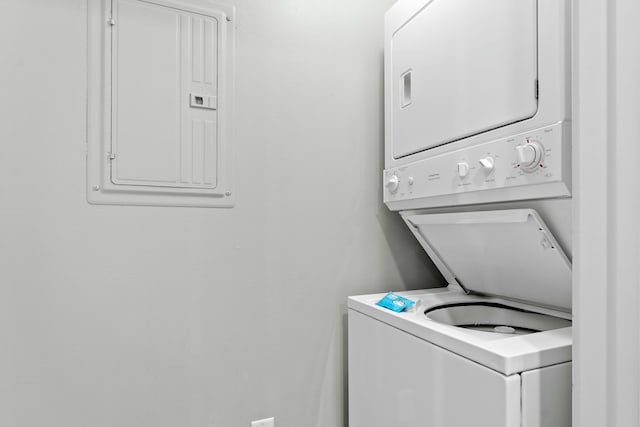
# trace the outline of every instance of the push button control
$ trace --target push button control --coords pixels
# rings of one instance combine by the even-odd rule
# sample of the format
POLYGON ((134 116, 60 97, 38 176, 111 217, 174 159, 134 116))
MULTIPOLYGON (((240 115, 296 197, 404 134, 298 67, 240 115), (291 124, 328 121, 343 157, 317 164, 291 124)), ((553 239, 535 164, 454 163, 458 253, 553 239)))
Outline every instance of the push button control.
POLYGON ((469 173, 470 167, 469 169, 469 164, 466 162, 461 162, 457 164, 457 172, 459 177, 462 178, 466 177, 469 173))

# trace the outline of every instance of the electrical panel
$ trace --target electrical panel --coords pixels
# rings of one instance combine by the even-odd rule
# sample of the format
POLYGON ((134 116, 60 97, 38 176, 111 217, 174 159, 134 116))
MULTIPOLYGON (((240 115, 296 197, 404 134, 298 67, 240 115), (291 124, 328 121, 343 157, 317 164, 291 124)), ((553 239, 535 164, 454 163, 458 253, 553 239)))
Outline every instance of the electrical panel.
POLYGON ((233 8, 204 1, 189 3, 165 0, 106 0, 101 4, 95 3, 90 7, 89 54, 89 83, 88 198, 91 203, 228 207, 233 205, 231 166, 230 109, 232 102, 232 72, 234 25, 233 8))

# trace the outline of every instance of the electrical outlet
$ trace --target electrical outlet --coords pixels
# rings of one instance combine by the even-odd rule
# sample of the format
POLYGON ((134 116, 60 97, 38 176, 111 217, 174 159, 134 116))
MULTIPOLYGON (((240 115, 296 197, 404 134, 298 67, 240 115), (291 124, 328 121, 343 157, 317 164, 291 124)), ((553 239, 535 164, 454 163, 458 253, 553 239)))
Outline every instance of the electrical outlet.
POLYGON ((275 421, 274 416, 270 418, 264 419, 251 422, 251 427, 275 427, 275 421))

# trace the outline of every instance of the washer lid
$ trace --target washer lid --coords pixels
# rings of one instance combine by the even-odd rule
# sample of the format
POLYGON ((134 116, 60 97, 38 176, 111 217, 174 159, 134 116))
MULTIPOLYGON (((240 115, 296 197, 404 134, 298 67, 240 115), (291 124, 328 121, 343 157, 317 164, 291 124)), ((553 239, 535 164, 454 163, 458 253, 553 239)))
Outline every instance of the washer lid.
POLYGON ((525 301, 540 305, 559 308, 567 311, 571 311, 571 263, 536 211, 531 209, 515 209, 511 210, 415 215, 403 213, 403 218, 411 227, 414 234, 450 283, 455 281, 468 291, 525 301))

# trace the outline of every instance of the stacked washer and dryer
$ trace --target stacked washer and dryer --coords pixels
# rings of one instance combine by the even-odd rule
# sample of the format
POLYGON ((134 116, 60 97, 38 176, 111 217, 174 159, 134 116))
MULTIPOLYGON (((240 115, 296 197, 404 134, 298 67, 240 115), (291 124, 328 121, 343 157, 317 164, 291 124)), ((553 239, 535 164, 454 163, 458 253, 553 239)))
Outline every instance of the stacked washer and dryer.
POLYGON ((400 215, 448 283, 447 287, 399 293, 417 302, 411 309, 397 313, 376 305, 382 294, 349 297, 349 427, 567 427, 571 425, 571 197, 570 0, 399 0, 385 15, 385 140, 384 203, 400 215))

